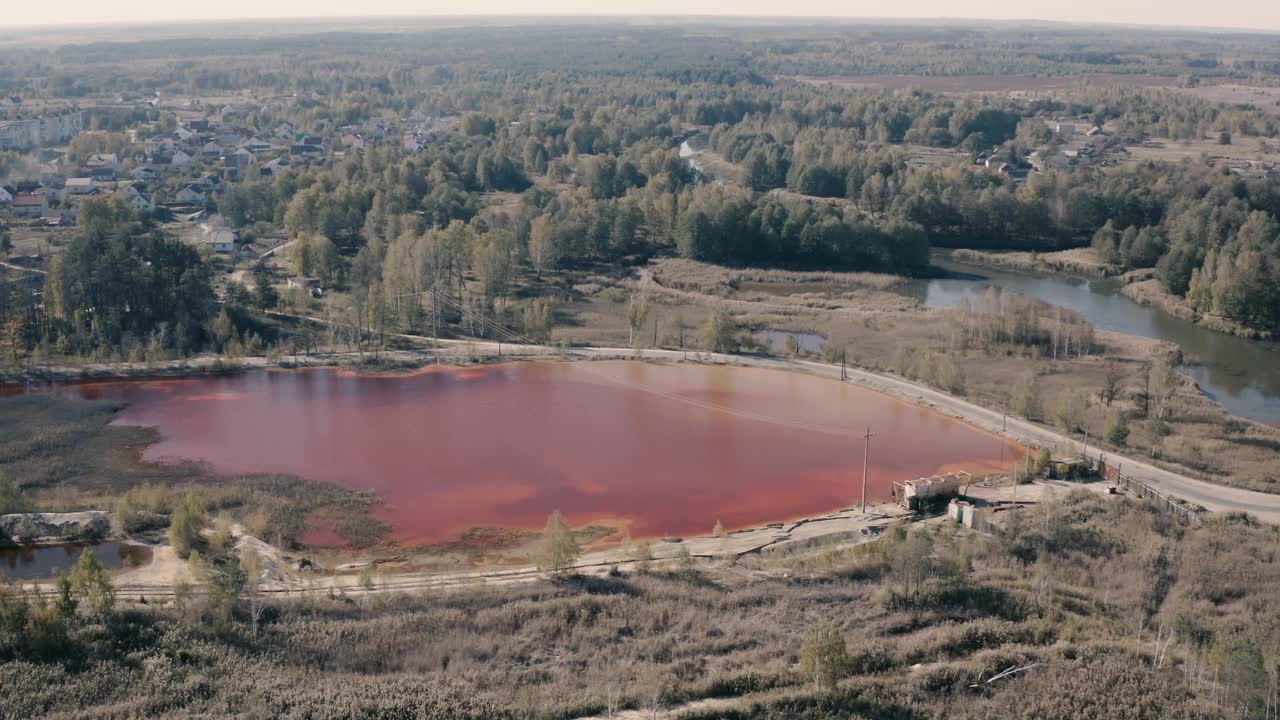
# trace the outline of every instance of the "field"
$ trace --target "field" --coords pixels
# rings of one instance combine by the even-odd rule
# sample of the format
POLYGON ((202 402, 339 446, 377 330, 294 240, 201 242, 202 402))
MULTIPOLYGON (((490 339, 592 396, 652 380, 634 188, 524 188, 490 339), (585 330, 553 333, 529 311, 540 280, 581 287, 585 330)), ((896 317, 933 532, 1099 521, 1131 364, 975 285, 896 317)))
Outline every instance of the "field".
POLYGON ((1095 74, 1079 76, 1045 76, 1002 74, 980 75, 899 75, 835 76, 818 77, 798 76, 792 79, 811 84, 832 84, 843 87, 864 89, 917 90, 946 94, 988 94, 1010 97, 1061 96, 1088 84, 1097 85, 1120 85, 1136 87, 1172 87, 1178 79, 1171 77, 1135 74, 1095 74))
POLYGON ((1256 86, 1224 83, 1185 88, 1176 88, 1177 92, 1184 93, 1211 102, 1233 105, 1251 105, 1268 112, 1280 114, 1280 88, 1268 86, 1256 86))
POLYGON ((1153 138, 1140 145, 1129 145, 1125 147, 1128 161, 1138 162, 1147 160, 1173 162, 1187 160, 1198 161, 1204 158, 1211 160, 1223 160, 1235 165, 1247 165, 1252 162, 1280 163, 1280 143, 1262 138, 1244 136, 1233 137, 1230 145, 1222 145, 1216 137, 1181 141, 1164 138, 1153 138))

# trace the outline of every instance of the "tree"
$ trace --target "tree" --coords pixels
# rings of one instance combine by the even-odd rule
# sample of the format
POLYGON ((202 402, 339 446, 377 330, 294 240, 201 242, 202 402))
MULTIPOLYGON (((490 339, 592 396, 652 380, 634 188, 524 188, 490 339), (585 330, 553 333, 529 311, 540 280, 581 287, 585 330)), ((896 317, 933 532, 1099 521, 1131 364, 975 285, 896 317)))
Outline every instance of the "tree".
POLYGON ((69 578, 71 589, 77 601, 87 606, 94 615, 104 618, 113 610, 115 599, 115 592, 107 570, 87 547, 82 553, 69 578))
POLYGON ((532 221, 528 241, 528 255, 536 276, 540 279, 543 272, 553 266, 555 257, 554 236, 550 218, 545 215, 540 215, 532 221))
POLYGON ((557 575, 565 574, 571 571, 580 551, 578 546, 560 511, 556 510, 551 513, 542 534, 537 551, 537 567, 541 571, 557 575))
POLYGON ((188 557, 200 537, 200 531, 206 520, 206 512, 203 504, 194 495, 188 495, 180 506, 175 509, 171 517, 168 533, 170 543, 179 557, 184 558, 188 557))
POLYGON ((255 546, 250 543, 246 543, 240 552, 240 565, 243 570, 245 578, 244 586, 245 594, 248 600, 252 636, 256 641, 258 634, 258 627, 264 608, 261 602, 261 588, 264 568, 261 555, 255 546))
POLYGON ((727 308, 720 307, 713 310, 704 329, 704 345, 709 352, 725 353, 737 352, 739 345, 737 337, 738 325, 731 312, 727 308))
POLYGON ((1163 422, 1170 419, 1172 402, 1176 394, 1178 384, 1176 371, 1168 361, 1159 361, 1152 365, 1150 377, 1150 414, 1157 420, 1163 422))
POLYGON ((1120 365, 1112 361, 1108 361, 1104 364, 1103 373, 1103 385, 1099 392, 1099 396, 1106 406, 1110 407, 1113 401, 1118 397, 1124 378, 1124 372, 1120 365))
POLYGON ((31 505, 17 480, 0 474, 0 515, 23 513, 29 511, 31 505))
POLYGON ((1010 392, 1010 409, 1014 412, 1032 420, 1040 419, 1042 414, 1042 408, 1037 376, 1034 371, 1028 371, 1017 380, 1010 392))
POLYGON ((784 345, 783 350, 784 354, 790 357, 795 357, 799 355, 800 351, 800 345, 797 336, 794 334, 787 334, 784 340, 784 345))
POLYGON ((629 329, 629 346, 635 347, 640 332, 644 329, 650 312, 648 295, 644 293, 636 293, 629 298, 627 308, 627 318, 629 329))
POLYGON ((64 574, 60 574, 55 583, 56 595, 54 606, 56 614, 64 619, 70 619, 75 616, 79 603, 70 577, 64 574))
POLYGON ((20 315, 13 315, 0 326, 0 340, 7 351, 8 358, 15 365, 19 363, 26 350, 26 323, 24 317, 20 315))
POLYGON ((828 620, 812 625, 806 630, 802 646, 799 667, 800 672, 813 683, 815 691, 830 691, 834 689, 838 681, 848 673, 849 663, 845 640, 837 627, 828 620))
POLYGON ((1067 433, 1071 433, 1084 429, 1085 416, 1088 406, 1088 399, 1086 395, 1076 392, 1066 392, 1059 397, 1057 409, 1055 415, 1055 419, 1059 427, 1067 433))
POLYGON ((1123 413, 1116 413, 1109 425, 1106 436, 1107 441, 1112 444, 1121 447, 1126 446, 1130 432, 1127 420, 1123 413))
POLYGON ((256 276, 256 282, 254 292, 254 300, 255 304, 259 309, 266 310, 273 310, 279 305, 279 294, 271 283, 268 275, 264 272, 259 272, 256 276))

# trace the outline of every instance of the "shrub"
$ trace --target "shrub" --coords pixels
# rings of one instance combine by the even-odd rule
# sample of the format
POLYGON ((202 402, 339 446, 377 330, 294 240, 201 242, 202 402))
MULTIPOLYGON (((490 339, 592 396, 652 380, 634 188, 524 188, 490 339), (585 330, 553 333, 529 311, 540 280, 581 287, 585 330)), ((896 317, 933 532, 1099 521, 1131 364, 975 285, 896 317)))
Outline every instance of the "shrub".
POLYGON ((847 654, 845 641, 839 630, 828 620, 809 627, 806 631, 802 647, 799 668, 801 673, 813 682, 814 688, 820 691, 834 689, 837 682, 848 673, 849 660, 847 654))

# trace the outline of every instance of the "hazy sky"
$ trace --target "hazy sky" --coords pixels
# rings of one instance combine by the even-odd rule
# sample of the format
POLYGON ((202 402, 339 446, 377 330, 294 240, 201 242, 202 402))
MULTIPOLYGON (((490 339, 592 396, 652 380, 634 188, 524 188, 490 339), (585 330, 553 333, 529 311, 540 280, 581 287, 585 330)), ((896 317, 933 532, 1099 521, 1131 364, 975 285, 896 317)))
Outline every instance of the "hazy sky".
POLYGON ((1280 0, 1069 0, 1029 2, 1025 0, 875 0, 656 0, 625 2, 618 0, 470 0, 464 2, 433 0, 361 0, 352 3, 333 0, 217 0, 198 2, 179 0, 64 0, 48 3, 13 0, 0 7, 0 26, 121 22, 125 23, 248 18, 512 14, 669 14, 730 15, 1028 19, 1074 22, 1225 27, 1280 31, 1280 0))

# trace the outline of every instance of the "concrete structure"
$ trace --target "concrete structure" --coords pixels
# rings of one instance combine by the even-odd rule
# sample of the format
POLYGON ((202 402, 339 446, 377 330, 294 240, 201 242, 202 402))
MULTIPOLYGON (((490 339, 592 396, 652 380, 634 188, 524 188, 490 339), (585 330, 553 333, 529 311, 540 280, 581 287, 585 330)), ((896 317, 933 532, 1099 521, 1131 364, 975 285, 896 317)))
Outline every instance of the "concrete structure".
POLYGON ((969 484, 972 476, 966 472, 957 472, 893 483, 894 500, 903 507, 912 510, 919 510, 927 506, 961 495, 963 486, 969 484))
POLYGON ((58 115, 43 116, 36 118, 5 121, 0 121, 0 150, 27 150, 50 144, 66 142, 83 129, 83 114, 77 110, 58 115))
POLYGON ((984 530, 986 525, 986 517, 990 507, 979 506, 967 500, 956 499, 952 500, 948 506, 948 517, 954 521, 970 529, 984 530))

